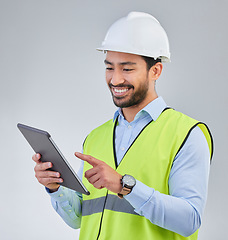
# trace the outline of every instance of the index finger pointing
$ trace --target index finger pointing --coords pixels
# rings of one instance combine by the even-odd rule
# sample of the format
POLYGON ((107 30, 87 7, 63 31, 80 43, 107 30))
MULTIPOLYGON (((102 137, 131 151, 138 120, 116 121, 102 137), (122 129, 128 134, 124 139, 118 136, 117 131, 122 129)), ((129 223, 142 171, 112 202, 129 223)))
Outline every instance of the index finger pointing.
POLYGON ((75 156, 81 159, 82 160, 87 162, 94 167, 101 161, 89 155, 84 154, 77 152, 76 151, 75 156))

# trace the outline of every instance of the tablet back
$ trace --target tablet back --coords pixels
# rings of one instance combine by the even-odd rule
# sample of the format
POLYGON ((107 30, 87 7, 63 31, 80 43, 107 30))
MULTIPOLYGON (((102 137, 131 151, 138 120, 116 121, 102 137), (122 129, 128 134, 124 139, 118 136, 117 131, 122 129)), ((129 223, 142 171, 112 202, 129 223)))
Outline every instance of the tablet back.
POLYGON ((90 194, 65 158, 56 145, 48 132, 38 129, 27 126, 19 123, 17 126, 28 142, 35 152, 41 154, 41 161, 44 162, 52 162, 53 166, 50 170, 56 171, 60 173, 61 174, 61 178, 63 178, 63 183, 59 184, 62 185, 66 187, 82 193, 88 195, 90 194))

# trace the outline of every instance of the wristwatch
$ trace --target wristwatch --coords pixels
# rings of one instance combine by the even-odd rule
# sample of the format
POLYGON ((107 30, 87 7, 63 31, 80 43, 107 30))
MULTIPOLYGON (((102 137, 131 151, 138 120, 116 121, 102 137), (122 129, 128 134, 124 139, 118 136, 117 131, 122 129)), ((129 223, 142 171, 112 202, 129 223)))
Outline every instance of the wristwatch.
POLYGON ((122 178, 121 181, 122 187, 123 187, 120 193, 118 193, 118 197, 122 199, 123 197, 124 196, 130 193, 135 185, 136 183, 136 181, 134 177, 130 175, 125 174, 122 178))

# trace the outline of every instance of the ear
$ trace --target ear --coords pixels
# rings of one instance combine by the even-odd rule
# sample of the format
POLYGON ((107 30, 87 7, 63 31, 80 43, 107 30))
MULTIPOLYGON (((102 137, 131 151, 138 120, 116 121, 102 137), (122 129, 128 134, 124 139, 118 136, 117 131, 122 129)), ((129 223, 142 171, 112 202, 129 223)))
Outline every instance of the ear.
POLYGON ((160 62, 157 63, 153 66, 150 68, 149 72, 149 76, 151 80, 156 81, 160 76, 162 72, 163 66, 164 65, 160 62))

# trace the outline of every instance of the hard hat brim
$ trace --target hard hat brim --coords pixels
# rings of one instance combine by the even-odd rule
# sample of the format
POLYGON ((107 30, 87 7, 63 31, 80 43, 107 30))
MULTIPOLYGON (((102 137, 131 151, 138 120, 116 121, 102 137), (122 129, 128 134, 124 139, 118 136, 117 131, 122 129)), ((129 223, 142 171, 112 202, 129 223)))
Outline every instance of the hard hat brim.
POLYGON ((165 54, 168 56, 164 56, 160 55, 160 57, 158 53, 158 55, 147 54, 139 51, 133 51, 135 52, 128 50, 130 51, 119 49, 121 48, 116 48, 114 49, 110 47, 111 48, 98 47, 100 48, 96 48, 96 50, 101 52, 106 53, 108 51, 119 52, 133 54, 141 56, 144 56, 154 58, 155 60, 157 59, 161 59, 162 62, 165 63, 171 62, 170 57, 170 53, 165 54))

